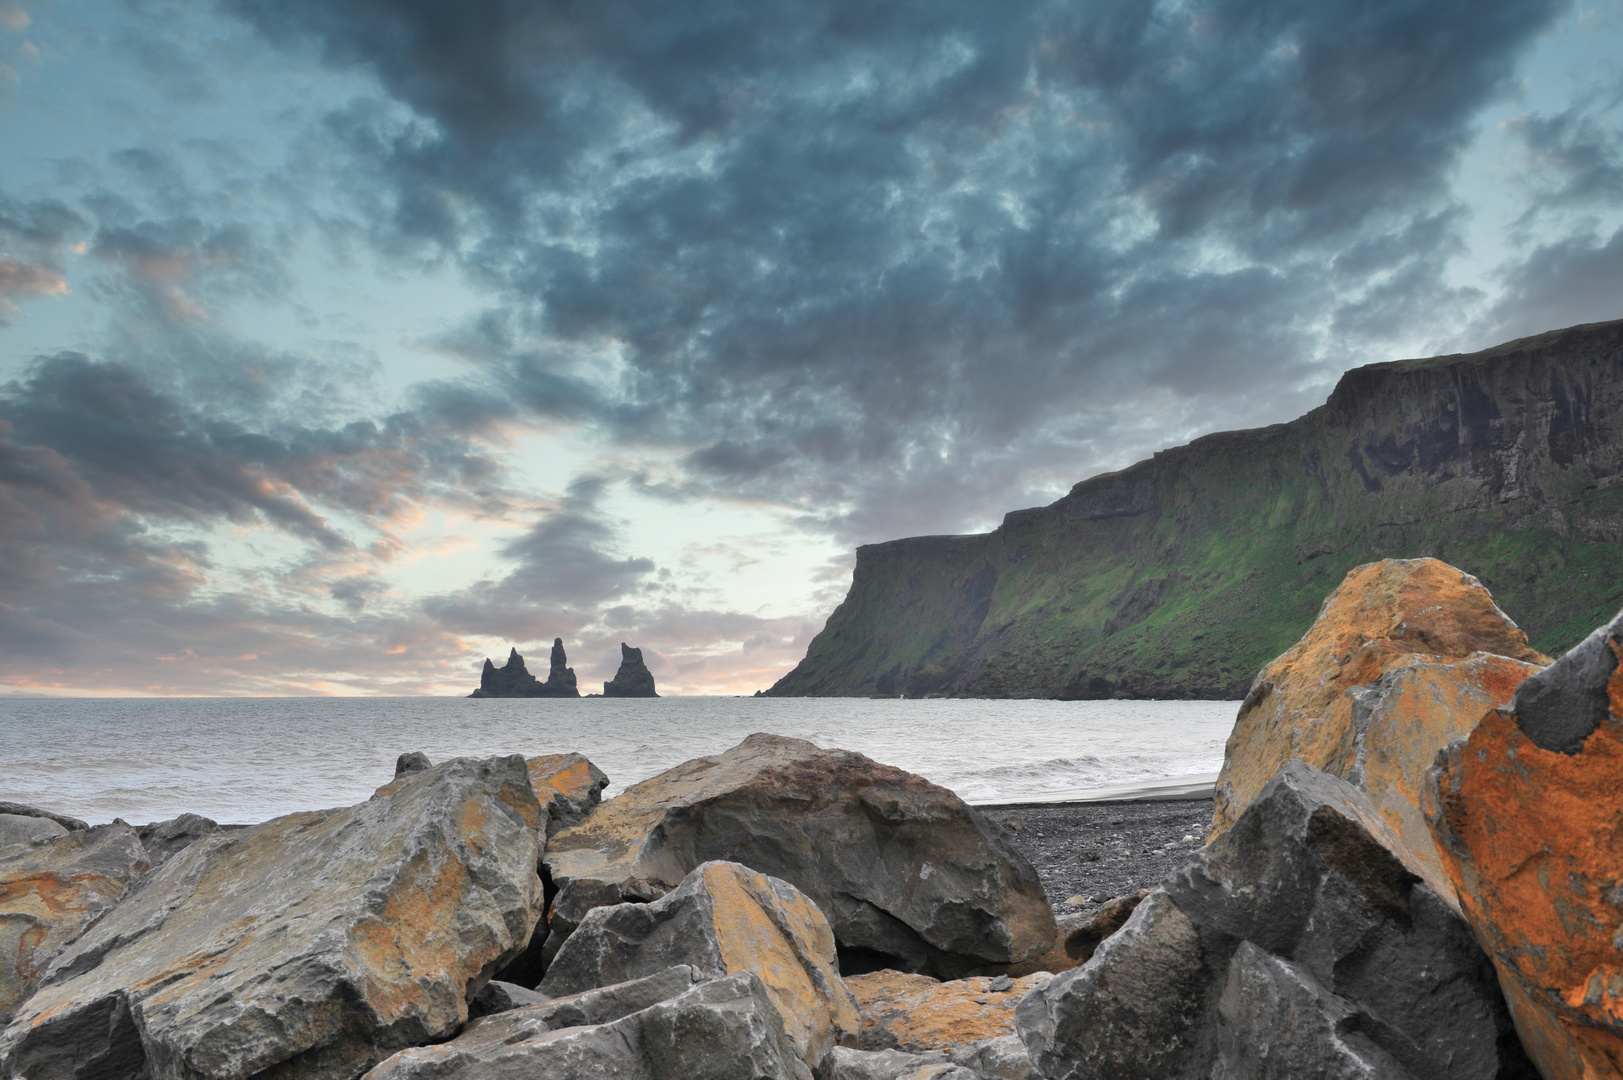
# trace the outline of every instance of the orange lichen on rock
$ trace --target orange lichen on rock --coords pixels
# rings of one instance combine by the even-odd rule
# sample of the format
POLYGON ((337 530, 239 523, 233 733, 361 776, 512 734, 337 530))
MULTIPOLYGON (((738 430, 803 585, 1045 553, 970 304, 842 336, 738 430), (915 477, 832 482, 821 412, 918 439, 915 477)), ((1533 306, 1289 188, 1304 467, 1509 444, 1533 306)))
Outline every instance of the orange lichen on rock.
POLYGON ((1238 715, 1216 788, 1212 837, 1224 832, 1286 762, 1297 758, 1362 788, 1433 876, 1441 869, 1417 810, 1420 778, 1440 748, 1468 730, 1485 709, 1505 704, 1520 681, 1550 661, 1528 645, 1526 635, 1495 605, 1489 592, 1474 577, 1435 559, 1386 560, 1356 567, 1327 599, 1315 623, 1302 639, 1260 672, 1238 715))
POLYGON ((973 977, 943 982, 926 976, 887 970, 870 974, 847 977, 846 984, 857 999, 861 1014, 860 1047, 869 1050, 897 1049, 909 1052, 953 1049, 973 1042, 1015 1034, 1014 1010, 1024 995, 1052 977, 1038 972, 1022 978, 1002 980, 1008 984, 1002 989, 993 989, 1000 981, 985 977, 973 977))
POLYGON ((1622 615, 1543 672, 1521 684, 1511 708, 1491 710, 1467 737, 1455 741, 1439 755, 1426 787, 1425 809, 1467 920, 1496 966, 1524 1046, 1547 1080, 1596 1080, 1623 1075, 1623 664, 1619 663, 1622 615))
POLYGON ((9 848, 0 859, 0 1024, 10 1020, 38 983, 47 965, 64 946, 106 914, 148 867, 148 858, 135 832, 122 822, 67 834, 48 842, 9 848))
POLYGON ((585 757, 577 753, 541 755, 525 759, 531 783, 539 804, 549 812, 548 835, 578 823, 599 804, 602 790, 609 784, 609 778, 585 757))

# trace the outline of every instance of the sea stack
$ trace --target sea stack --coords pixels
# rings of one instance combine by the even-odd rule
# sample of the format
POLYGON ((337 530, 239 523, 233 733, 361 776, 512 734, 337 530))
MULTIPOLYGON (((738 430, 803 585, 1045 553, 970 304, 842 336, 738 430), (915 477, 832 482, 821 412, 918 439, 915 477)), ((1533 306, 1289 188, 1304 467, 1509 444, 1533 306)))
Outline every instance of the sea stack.
POLYGON ((632 648, 621 642, 622 660, 619 670, 613 680, 604 683, 603 697, 658 697, 653 676, 644 662, 640 648, 632 648))
POLYGON ((567 659, 561 638, 556 638, 552 647, 548 680, 541 682, 529 673, 521 655, 512 647, 506 666, 497 669, 487 657, 482 673, 480 687, 468 696, 477 698, 496 697, 580 697, 575 674, 567 665, 567 659))

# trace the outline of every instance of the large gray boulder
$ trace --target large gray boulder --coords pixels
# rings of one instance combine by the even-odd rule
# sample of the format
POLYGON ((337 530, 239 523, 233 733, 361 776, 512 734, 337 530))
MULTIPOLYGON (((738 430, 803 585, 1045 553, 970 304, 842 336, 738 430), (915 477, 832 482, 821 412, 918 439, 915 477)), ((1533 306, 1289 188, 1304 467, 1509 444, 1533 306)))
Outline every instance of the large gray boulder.
POLYGON ((794 886, 729 862, 710 862, 697 867, 672 893, 651 904, 625 904, 591 910, 549 968, 539 990, 553 998, 652 974, 675 965, 687 965, 709 979, 749 970, 759 975, 802 1061, 816 1068, 836 1043, 855 1039, 861 1026, 857 1003, 839 975, 833 937, 821 912, 794 886))
POLYGON ((551 1005, 513 1011, 478 1021, 451 1042, 399 1052, 369 1072, 365 1080, 491 1080, 502 1077, 544 1077, 548 1080, 601 1080, 607 1076, 635 1080, 811 1080, 811 1072, 799 1058, 768 992, 754 973, 740 972, 693 988, 610 1021, 585 1025, 561 1023, 543 1014, 551 1005))
POLYGON ((37 841, 54 839, 66 834, 70 831, 49 818, 0 813, 0 849, 17 845, 31 844, 37 841))
POLYGON ((410 776, 394 793, 349 808, 289 815, 251 828, 209 835, 189 845, 55 959, 34 995, 0 1036, 0 1075, 38 1080, 143 1077, 153 1080, 234 1080, 274 1070, 277 1078, 351 1078, 400 1048, 449 1038, 467 1018, 467 998, 526 943, 540 915, 543 888, 534 868, 542 820, 521 756, 481 760, 458 759, 410 776))
POLYGON ((151 862, 151 869, 156 870, 174 856, 198 840, 221 831, 221 826, 211 819, 192 813, 184 813, 175 818, 140 826, 137 831, 151 862))
POLYGON ((915 775, 848 751, 823 749, 803 740, 757 733, 719 756, 695 759, 636 785, 598 807, 580 824, 550 837, 543 861, 558 892, 550 911, 549 955, 555 954, 589 910, 599 906, 659 899, 702 862, 732 860, 790 883, 810 897, 829 919, 846 973, 892 968, 952 978, 983 968, 1018 964, 1052 949, 1057 935, 1053 913, 1031 864, 955 794, 915 775))
POLYGON ((74 939, 107 915, 148 869, 148 856, 135 832, 123 822, 68 832, 51 819, 19 815, 21 821, 38 823, 36 829, 56 829, 56 836, 45 834, 36 842, 0 848, 0 1026, 10 1021, 34 992, 52 960, 74 939))
POLYGON ((1163 882, 1084 966, 1059 976, 1021 1002, 1015 1020, 1037 1070, 1047 1080, 1187 1080, 1238 1077, 1362 1076, 1443 1080, 1500 1080, 1533 1075, 1518 1042, 1491 966, 1456 911, 1422 882, 1418 866, 1363 794, 1343 781, 1292 761, 1224 833, 1163 882))

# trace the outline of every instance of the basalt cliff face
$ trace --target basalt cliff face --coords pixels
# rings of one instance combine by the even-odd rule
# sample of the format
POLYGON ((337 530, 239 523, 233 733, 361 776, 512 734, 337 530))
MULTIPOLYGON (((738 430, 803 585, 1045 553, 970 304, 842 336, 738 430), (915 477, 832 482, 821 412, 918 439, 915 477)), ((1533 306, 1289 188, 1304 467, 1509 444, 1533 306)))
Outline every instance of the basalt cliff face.
POLYGON ((1242 698, 1255 672, 1309 628, 1326 594, 1355 566, 1381 558, 1434 556, 1479 577, 1542 653, 1559 654, 1623 605, 1623 320, 1555 331, 1471 354, 1376 364, 1346 372, 1324 406, 1286 424, 1207 436, 1120 471, 1087 479, 1050 506, 1012 512, 990 535, 914 537, 859 548, 852 588, 798 666, 766 693, 780 696, 885 694, 1073 698, 1242 698))

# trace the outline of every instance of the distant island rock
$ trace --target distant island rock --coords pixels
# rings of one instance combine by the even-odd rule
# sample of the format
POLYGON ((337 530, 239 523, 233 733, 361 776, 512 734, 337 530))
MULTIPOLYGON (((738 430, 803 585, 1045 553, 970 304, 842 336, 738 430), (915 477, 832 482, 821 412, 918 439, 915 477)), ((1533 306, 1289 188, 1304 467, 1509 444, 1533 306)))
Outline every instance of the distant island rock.
POLYGON ((603 697, 638 697, 651 698, 658 697, 653 676, 645 664, 640 648, 632 648, 621 642, 622 658, 621 666, 613 680, 604 683, 603 697))
POLYGON ((552 697, 559 698, 580 698, 575 672, 567 666, 567 659, 561 638, 557 638, 552 645, 549 676, 543 683, 528 672, 523 657, 513 648, 506 664, 498 669, 487 657, 482 673, 480 687, 468 696, 475 698, 552 697))

